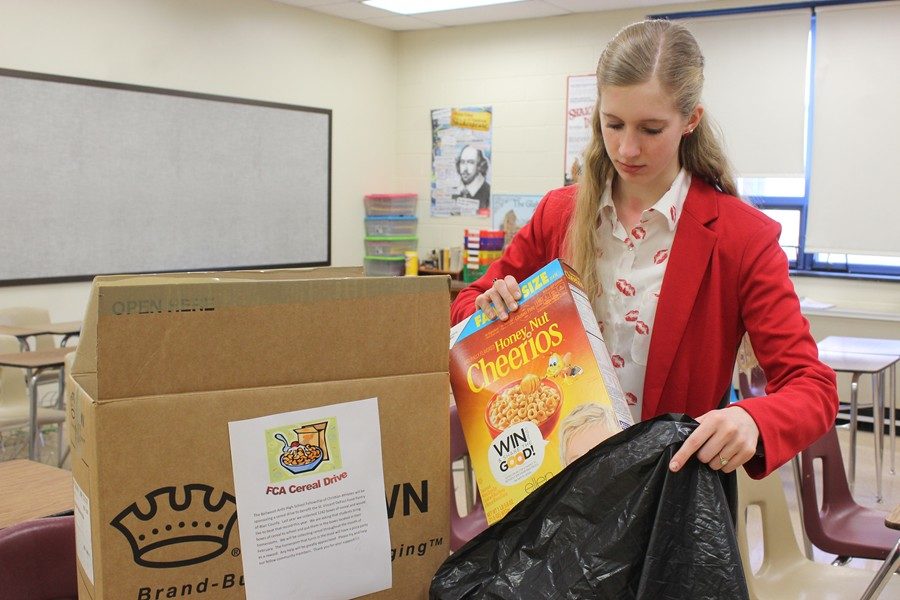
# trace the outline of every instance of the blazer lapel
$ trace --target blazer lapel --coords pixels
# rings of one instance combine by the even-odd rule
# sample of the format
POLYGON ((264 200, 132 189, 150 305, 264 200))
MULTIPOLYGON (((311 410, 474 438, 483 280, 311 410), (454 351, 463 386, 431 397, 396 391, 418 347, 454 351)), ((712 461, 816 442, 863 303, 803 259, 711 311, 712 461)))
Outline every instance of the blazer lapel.
POLYGON ((654 322, 655 326, 652 335, 645 378, 642 419, 655 415, 661 399, 662 392, 684 333, 700 287, 706 273, 717 235, 706 226, 716 218, 718 213, 714 189, 695 176, 683 207, 683 215, 679 218, 671 253, 662 284, 654 322))

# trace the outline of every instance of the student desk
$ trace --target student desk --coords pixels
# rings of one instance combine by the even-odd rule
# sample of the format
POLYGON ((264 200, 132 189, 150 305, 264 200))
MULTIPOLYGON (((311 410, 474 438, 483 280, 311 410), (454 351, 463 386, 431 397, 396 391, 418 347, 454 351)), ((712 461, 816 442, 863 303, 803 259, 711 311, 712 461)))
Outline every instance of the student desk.
MULTIPOLYGON (((821 350, 856 353, 860 354, 873 354, 891 356, 900 356, 900 340, 836 336, 829 336, 817 344, 821 350)), ((889 428, 890 434, 890 473, 895 473, 896 418, 897 393, 896 388, 896 363, 891 367, 890 376, 890 424, 889 428)))
POLYGON ((63 335, 60 346, 65 346, 67 342, 71 337, 79 335, 82 325, 82 321, 70 321, 72 322, 52 323, 41 323, 33 325, 18 326, 6 325, 0 325, 0 334, 5 335, 11 335, 17 337, 22 347, 23 352, 31 349, 28 343, 28 337, 48 334, 59 335, 63 335))
POLYGON ((73 479, 71 472, 44 464, 26 460, 15 460, 0 463, 0 488, 3 492, 0 496, 0 529, 31 519, 61 514, 74 509, 73 479))
POLYGON ((60 388, 61 392, 64 384, 64 363, 66 355, 74 351, 76 347, 63 347, 50 350, 45 350, 30 352, 0 354, 0 367, 17 367, 27 369, 29 374, 28 387, 30 404, 29 451, 29 459, 34 460, 36 456, 35 440, 37 431, 37 407, 38 403, 37 390, 37 380, 41 373, 48 369, 59 369, 60 388))
POLYGON ((858 381, 861 375, 868 374, 872 376, 873 386, 874 427, 876 484, 876 502, 882 502, 882 466, 884 427, 883 428, 885 396, 884 376, 887 370, 893 367, 900 359, 900 355, 859 354, 847 352, 820 349, 819 359, 837 372, 851 373, 851 393, 850 452, 848 480, 852 489, 855 479, 857 419, 858 408, 857 399, 858 381))

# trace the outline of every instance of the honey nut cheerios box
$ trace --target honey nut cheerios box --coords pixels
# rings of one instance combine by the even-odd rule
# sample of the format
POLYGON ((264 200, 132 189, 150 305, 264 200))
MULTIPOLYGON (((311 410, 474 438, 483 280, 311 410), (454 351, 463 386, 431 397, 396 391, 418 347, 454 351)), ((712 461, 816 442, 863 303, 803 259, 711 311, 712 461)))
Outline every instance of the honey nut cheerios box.
POLYGON ((520 283, 523 299, 507 321, 488 320, 481 310, 450 329, 450 381, 488 523, 495 523, 526 496, 596 444, 634 423, 589 301, 576 271, 557 259, 520 283))

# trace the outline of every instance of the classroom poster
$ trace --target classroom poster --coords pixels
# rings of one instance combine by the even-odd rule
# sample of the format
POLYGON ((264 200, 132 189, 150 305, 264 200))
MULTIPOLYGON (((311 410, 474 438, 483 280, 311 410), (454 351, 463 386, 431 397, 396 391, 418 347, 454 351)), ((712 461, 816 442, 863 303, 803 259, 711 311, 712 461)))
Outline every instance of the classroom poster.
POLYGON ((432 129, 431 215, 435 217, 462 215, 487 217, 490 213, 491 183, 492 176, 491 161, 491 142, 492 108, 488 106, 436 109, 431 111, 432 129))
POLYGON ((504 231, 504 247, 508 246, 512 238, 531 218, 542 196, 538 195, 494 194, 491 199, 492 229, 504 231))
POLYGON ((564 184, 570 185, 576 182, 583 167, 583 154, 590 140, 592 132, 591 125, 592 111, 597 100, 596 75, 583 75, 581 76, 568 76, 567 81, 566 127, 565 163, 564 184))

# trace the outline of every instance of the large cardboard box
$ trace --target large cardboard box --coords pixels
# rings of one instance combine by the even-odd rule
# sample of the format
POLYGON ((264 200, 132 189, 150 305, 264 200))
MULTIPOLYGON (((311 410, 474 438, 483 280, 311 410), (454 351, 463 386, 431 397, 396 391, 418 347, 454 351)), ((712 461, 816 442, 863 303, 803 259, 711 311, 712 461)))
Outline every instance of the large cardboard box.
MULTIPOLYGON (((446 278, 361 278, 357 269, 318 269, 96 278, 94 282, 76 357, 66 380, 76 504, 79 598, 97 600, 176 598, 244 598, 228 422, 374 397, 378 398, 382 454, 391 546, 393 587, 368 598, 425 598, 432 575, 449 552, 449 478, 448 375, 449 287, 446 278)), ((366 565, 348 565, 347 576, 366 565)))
POLYGON ((480 310, 451 329, 450 372, 451 384, 488 523, 495 523, 524 498, 596 444, 634 423, 589 301, 577 273, 557 259, 520 283, 522 293, 521 306, 504 321, 488 319, 480 310))

